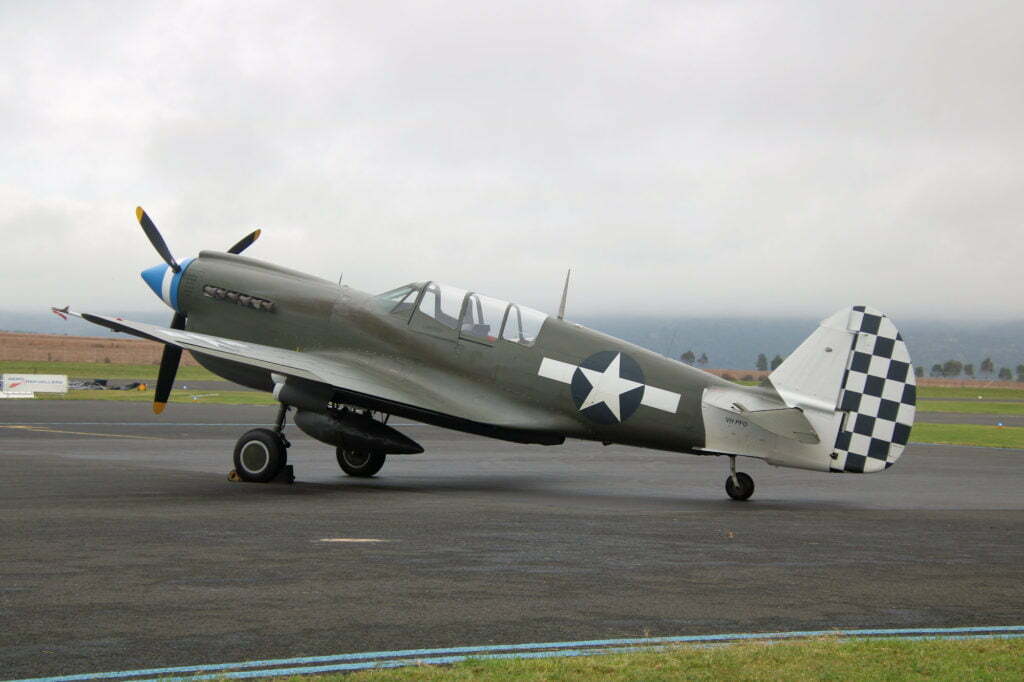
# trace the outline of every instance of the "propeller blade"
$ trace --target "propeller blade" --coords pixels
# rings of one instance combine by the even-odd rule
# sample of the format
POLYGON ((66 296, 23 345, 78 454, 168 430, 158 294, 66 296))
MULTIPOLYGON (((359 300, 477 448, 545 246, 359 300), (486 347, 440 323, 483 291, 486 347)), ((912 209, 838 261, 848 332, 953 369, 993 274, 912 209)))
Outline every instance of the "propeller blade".
POLYGON ((136 212, 137 219, 149 240, 163 260, 170 266, 172 270, 176 273, 181 271, 181 267, 174 259, 167 245, 156 226, 141 207, 137 207, 136 212))
POLYGON ((255 242, 259 237, 261 233, 261 229, 257 229, 243 238, 231 247, 228 251, 228 253, 235 254, 239 254, 245 250, 255 242))
MULTIPOLYGON (((161 359, 154 399, 153 410, 156 415, 162 413, 166 406, 174 383, 182 352, 180 347, 165 345, 161 359)), ((185 328, 186 315, 178 313, 172 318, 171 328, 181 330, 185 328)))

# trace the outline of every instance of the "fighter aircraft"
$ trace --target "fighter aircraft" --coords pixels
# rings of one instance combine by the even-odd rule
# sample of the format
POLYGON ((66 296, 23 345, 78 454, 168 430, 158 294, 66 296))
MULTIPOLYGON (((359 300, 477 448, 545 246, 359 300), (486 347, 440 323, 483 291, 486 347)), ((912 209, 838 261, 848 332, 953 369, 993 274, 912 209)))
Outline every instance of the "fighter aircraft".
POLYGON ((649 448, 686 454, 728 456, 730 469, 724 485, 732 500, 747 500, 755 490, 752 477, 736 470, 736 456, 759 458, 772 465, 827 472, 872 473, 894 465, 908 442, 917 402, 914 374, 904 339, 887 316, 867 306, 853 306, 832 314, 759 386, 739 385, 595 330, 520 305, 434 281, 413 282, 378 295, 241 255, 261 234, 255 230, 225 252, 206 251, 178 263, 147 213, 137 208, 138 222, 164 262, 141 272, 142 279, 174 312, 169 328, 59 308, 101 326, 165 344, 155 393, 154 412, 164 411, 183 349, 189 350, 201 365, 231 382, 272 393, 280 405, 273 428, 252 429, 240 437, 234 449, 235 474, 243 481, 268 482, 281 474, 287 462, 286 416, 294 408, 293 422, 311 437, 334 447, 340 468, 350 476, 373 477, 389 456, 421 453, 423 448, 387 423, 391 415, 465 432, 520 443, 559 445, 568 438, 649 448))

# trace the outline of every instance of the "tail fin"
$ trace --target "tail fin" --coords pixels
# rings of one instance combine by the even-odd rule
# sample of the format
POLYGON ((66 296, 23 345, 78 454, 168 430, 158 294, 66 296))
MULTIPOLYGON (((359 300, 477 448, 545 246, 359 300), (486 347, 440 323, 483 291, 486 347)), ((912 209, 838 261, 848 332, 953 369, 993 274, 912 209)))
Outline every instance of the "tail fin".
POLYGON ((915 415, 916 395, 915 377, 908 350, 898 330, 886 315, 866 306, 855 306, 840 311, 828 318, 769 376, 769 380, 788 407, 801 408, 823 444, 831 447, 829 467, 831 471, 865 473, 883 470, 897 461, 908 442, 915 415))

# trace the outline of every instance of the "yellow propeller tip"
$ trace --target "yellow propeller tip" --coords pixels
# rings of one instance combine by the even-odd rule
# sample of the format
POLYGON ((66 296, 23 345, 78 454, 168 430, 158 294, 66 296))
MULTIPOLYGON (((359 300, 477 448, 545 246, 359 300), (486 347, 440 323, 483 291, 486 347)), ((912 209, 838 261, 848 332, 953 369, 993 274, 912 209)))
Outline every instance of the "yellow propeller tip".
POLYGON ((136 213, 137 220, 141 221, 144 214, 144 209, 140 206, 139 205, 136 209, 135 213, 136 213))
POLYGON ((259 238, 261 234, 262 230, 260 229, 256 229, 253 235, 253 239, 255 240, 259 238))
POLYGON ((167 404, 163 402, 153 402, 153 412, 156 414, 161 414, 164 410, 167 404))

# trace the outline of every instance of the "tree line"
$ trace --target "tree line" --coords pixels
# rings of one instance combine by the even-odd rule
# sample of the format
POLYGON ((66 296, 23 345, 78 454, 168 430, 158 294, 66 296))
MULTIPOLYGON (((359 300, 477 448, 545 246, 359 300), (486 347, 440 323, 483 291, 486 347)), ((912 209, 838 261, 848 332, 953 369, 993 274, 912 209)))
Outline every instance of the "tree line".
POLYGON ((770 362, 765 354, 762 353, 758 355, 755 365, 756 369, 760 371, 768 371, 769 369, 773 371, 783 363, 784 359, 783 357, 777 354, 774 357, 770 362))
POLYGON ((696 354, 693 350, 688 350, 681 354, 679 359, 683 362, 690 365, 698 364, 705 365, 708 363, 708 357, 706 353, 702 352, 699 357, 696 354))
MULTIPOLYGON (((994 376, 1000 380, 1008 381, 1013 380, 1015 374, 1017 381, 1024 382, 1024 363, 1017 365, 1015 369, 1007 367, 1000 367, 997 371, 991 358, 987 357, 978 364, 977 373, 974 363, 964 363, 954 360, 948 360, 943 363, 934 363, 927 375, 934 378, 954 378, 963 376, 969 379, 978 378, 990 378, 994 376)), ((760 371, 773 371, 781 365, 785 358, 777 354, 769 361, 767 354, 759 353, 755 363, 756 369, 760 371)), ((699 356, 692 350, 688 350, 680 355, 679 359, 683 362, 690 365, 699 364, 703 366, 708 363, 708 355, 702 351, 699 356)), ((919 365, 914 368, 916 378, 925 377, 926 370, 924 366, 919 365)))
MULTIPOLYGON (((756 363, 756 369, 762 371, 774 370, 783 363, 784 358, 777 354, 769 361, 766 355, 762 353, 758 355, 756 363)), ((693 365, 695 364, 706 365, 708 361, 708 357, 705 353, 701 353, 699 358, 693 350, 689 350, 680 355, 680 360, 687 364, 693 365)))
MULTIPOLYGON (((1000 367, 997 371, 991 358, 985 358, 979 364, 977 373, 973 363, 964 363, 954 360, 948 360, 943 363, 937 363, 932 366, 928 375, 937 378, 954 378, 962 375, 969 379, 977 377, 989 379, 994 376, 1000 380, 1008 381, 1013 380, 1015 374, 1017 381, 1024 382, 1024 363, 1017 365, 1015 369, 1007 367, 1000 367)), ((755 365, 756 369, 762 371, 775 370, 784 360, 783 356, 777 355, 769 362, 766 354, 762 353, 757 356, 755 365)), ((925 366, 915 366, 915 376, 920 378, 925 376, 925 366)))
MULTIPOLYGON (((968 378, 979 376, 990 378, 995 374, 999 380, 1009 381, 1014 379, 1014 371, 1007 367, 1002 367, 996 372, 995 366, 991 358, 986 358, 979 363, 977 375, 973 363, 965 364, 955 360, 948 360, 943 363, 934 363, 930 369, 929 376, 934 377, 950 378, 964 376, 968 378)), ((1015 369, 1017 381, 1024 382, 1024 364, 1018 364, 1015 369)), ((918 378, 925 376, 925 368, 921 366, 915 366, 915 374, 918 378)))

